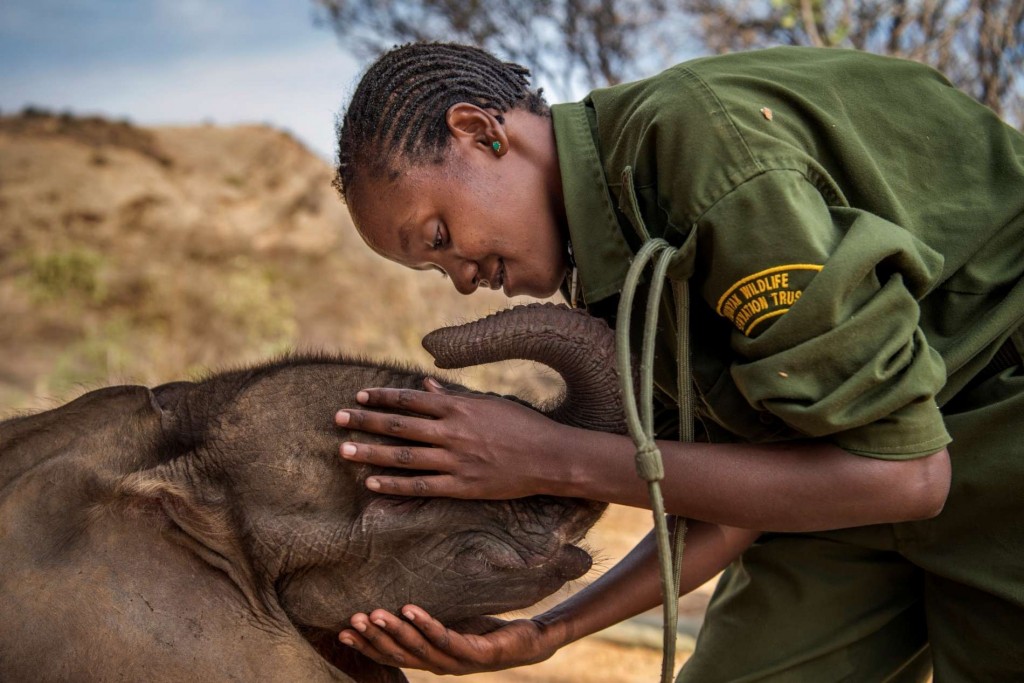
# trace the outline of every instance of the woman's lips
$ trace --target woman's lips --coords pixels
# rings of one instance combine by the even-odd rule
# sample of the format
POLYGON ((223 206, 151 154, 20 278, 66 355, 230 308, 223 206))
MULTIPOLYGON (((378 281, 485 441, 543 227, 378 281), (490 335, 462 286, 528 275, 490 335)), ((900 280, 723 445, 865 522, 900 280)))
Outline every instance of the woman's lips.
POLYGON ((492 276, 488 278, 481 278, 478 282, 479 286, 488 288, 494 291, 502 289, 505 283, 506 277, 504 262, 500 257, 498 260, 498 265, 492 276))
POLYGON ((499 268, 497 276, 497 284, 496 289, 502 289, 506 296, 509 296, 508 282, 507 273, 504 260, 499 258, 499 268))

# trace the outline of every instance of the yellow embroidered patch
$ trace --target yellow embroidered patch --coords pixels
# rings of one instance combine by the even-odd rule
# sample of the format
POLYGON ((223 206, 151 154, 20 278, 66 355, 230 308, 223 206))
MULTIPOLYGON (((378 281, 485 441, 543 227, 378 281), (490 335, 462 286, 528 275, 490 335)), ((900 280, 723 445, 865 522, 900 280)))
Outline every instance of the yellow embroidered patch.
POLYGON ((744 335, 749 336, 757 325, 766 320, 784 314, 800 297, 813 274, 821 270, 823 266, 814 264, 791 264, 772 267, 742 278, 727 289, 717 302, 716 312, 731 321, 744 335))

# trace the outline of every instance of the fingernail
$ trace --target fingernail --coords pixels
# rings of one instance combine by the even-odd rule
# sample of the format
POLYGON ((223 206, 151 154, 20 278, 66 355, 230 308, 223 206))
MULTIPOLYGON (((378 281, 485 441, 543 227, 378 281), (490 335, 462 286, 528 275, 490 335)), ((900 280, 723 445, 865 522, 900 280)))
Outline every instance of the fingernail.
POLYGON ((365 626, 367 625, 362 622, 356 622, 352 624, 354 625, 353 626, 357 631, 361 632, 365 632, 367 627, 365 626))
POLYGON ((354 641, 346 637, 344 638, 339 638, 340 642, 344 645, 351 647, 355 646, 354 645, 354 641))
POLYGON ((357 402, 361 403, 365 403, 368 401, 369 397, 368 393, 365 391, 359 391, 356 395, 357 402))
POLYGON ((373 478, 369 478, 365 481, 367 488, 371 490, 376 491, 380 489, 380 484, 379 480, 373 478))
POLYGON ((386 626, 386 622, 381 619, 377 619, 379 620, 374 620, 373 623, 380 628, 384 629, 386 626))
POLYGON ((348 425, 350 418, 350 414, 346 411, 338 411, 335 417, 335 420, 338 425, 348 425))
POLYGON ((431 386, 438 389, 442 388, 441 384, 438 381, 431 377, 429 377, 425 379, 431 386))
POLYGON ((411 611, 403 611, 403 615, 409 622, 415 621, 415 614, 411 611))
POLYGON ((341 450, 342 454, 348 456, 352 456, 357 453, 357 449, 355 444, 346 442, 342 446, 341 450))

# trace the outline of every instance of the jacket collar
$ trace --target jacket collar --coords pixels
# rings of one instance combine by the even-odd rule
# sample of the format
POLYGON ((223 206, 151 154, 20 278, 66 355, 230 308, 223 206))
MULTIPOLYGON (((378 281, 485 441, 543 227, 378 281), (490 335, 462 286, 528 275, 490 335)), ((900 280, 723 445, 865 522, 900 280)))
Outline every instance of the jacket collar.
POLYGON ((591 123, 592 111, 585 102, 553 105, 552 113, 569 233, 585 302, 589 305, 620 292, 633 254, 622 234, 600 156, 595 143, 596 125, 591 123))

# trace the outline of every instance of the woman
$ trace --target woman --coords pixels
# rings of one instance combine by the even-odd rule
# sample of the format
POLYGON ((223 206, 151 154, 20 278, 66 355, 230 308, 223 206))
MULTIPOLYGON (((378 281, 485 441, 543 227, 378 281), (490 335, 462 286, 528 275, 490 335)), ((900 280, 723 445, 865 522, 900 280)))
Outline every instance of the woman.
MULTIPOLYGON (((581 102, 551 107, 528 87, 527 70, 465 45, 411 44, 386 53, 365 74, 340 125, 338 184, 362 237, 378 254, 412 268, 440 270, 465 295, 482 286, 543 298, 562 290, 610 322, 630 258, 648 237, 662 237, 682 250, 692 294, 690 339, 702 443, 679 444, 662 428, 666 508, 691 521, 681 591, 690 591, 726 567, 696 647, 679 680, 916 680, 934 667, 938 680, 1007 680, 1024 673, 1020 634, 1024 616, 1024 527, 1020 521, 1024 393, 1020 356, 1024 310, 1024 138, 925 66, 856 52, 787 48, 695 60, 646 80, 595 91, 581 102)), ((636 506, 648 506, 646 486, 633 472, 633 446, 628 438, 565 427, 499 398, 457 395, 428 382, 424 392, 400 398, 404 409, 424 416, 395 419, 372 410, 398 406, 396 392, 370 388, 357 397, 368 409, 341 411, 338 423, 428 444, 407 450, 344 443, 341 457, 429 472, 367 478, 367 488, 386 494, 501 499, 537 494, 574 496, 636 506)), ((563 645, 660 603, 654 545, 650 537, 588 589, 535 619, 512 621, 485 635, 455 634, 416 607, 354 615, 340 641, 384 663, 457 674, 542 661, 563 645)), ((660 325, 655 370, 657 404, 666 411, 676 404, 675 322, 660 325)))

